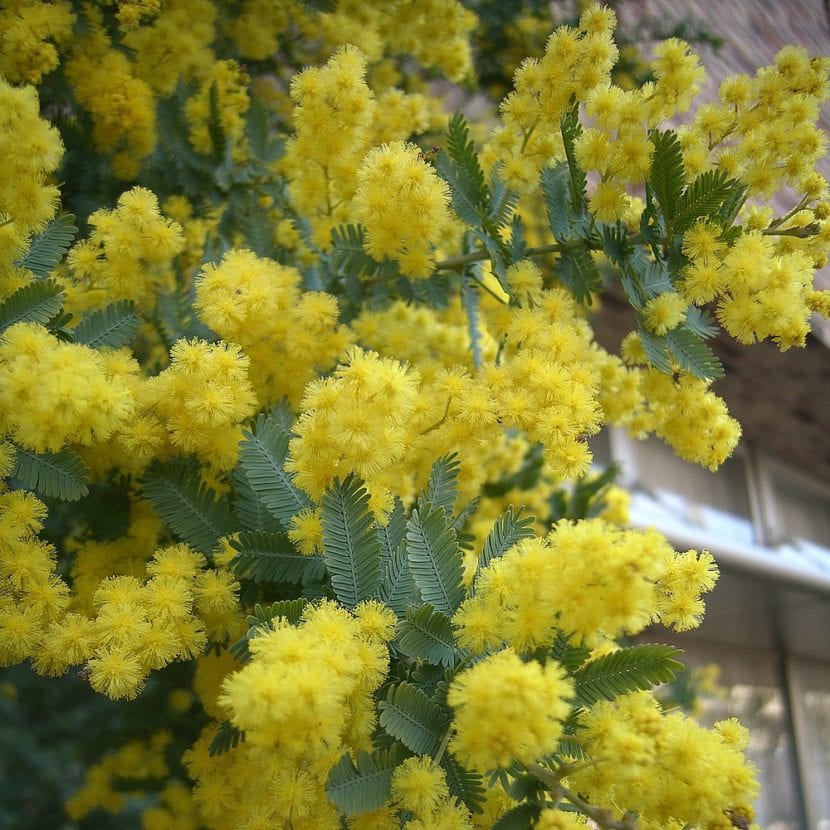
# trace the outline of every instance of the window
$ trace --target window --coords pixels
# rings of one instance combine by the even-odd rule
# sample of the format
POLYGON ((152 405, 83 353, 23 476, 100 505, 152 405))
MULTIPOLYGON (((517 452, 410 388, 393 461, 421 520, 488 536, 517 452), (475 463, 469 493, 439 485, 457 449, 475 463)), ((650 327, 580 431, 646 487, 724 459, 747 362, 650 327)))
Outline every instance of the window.
POLYGON ((795 723, 800 749, 801 774, 804 784, 809 825, 814 830, 830 830, 830 664, 808 662, 802 659, 795 659, 790 662, 790 677, 795 723))

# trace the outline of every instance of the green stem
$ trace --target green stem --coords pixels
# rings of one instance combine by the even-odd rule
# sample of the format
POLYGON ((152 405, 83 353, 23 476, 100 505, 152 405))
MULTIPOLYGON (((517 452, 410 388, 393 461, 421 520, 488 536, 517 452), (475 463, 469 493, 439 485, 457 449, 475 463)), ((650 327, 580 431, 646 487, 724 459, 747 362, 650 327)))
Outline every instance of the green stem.
POLYGON ((420 435, 425 435, 437 429, 445 423, 447 419, 451 403, 453 396, 450 396, 447 402, 445 410, 443 415, 440 420, 426 429, 421 432, 420 435))
POLYGON ((762 235, 777 236, 786 236, 798 238, 809 238, 817 235, 817 229, 816 225, 812 224, 802 228, 794 228, 778 229, 771 226, 761 231, 762 235))
POLYGON ((452 726, 450 726, 443 737, 432 763, 432 767, 437 767, 441 760, 448 746, 453 730, 452 726))
POLYGON ((490 289, 478 275, 472 274, 473 279, 477 285, 491 296, 500 303, 503 304, 508 305, 510 302, 505 300, 490 289))
POLYGON ((783 216, 776 219, 771 222, 767 230, 778 228, 792 218, 796 213, 805 208, 809 201, 807 196, 804 196, 801 201, 786 214, 783 216))
POLYGON ((636 818, 628 815, 619 821, 613 818, 610 811, 593 806, 564 786, 554 772, 538 764, 534 763, 528 765, 527 769, 538 777, 549 788, 556 798, 563 798, 569 801, 601 828, 605 830, 636 830, 636 818))

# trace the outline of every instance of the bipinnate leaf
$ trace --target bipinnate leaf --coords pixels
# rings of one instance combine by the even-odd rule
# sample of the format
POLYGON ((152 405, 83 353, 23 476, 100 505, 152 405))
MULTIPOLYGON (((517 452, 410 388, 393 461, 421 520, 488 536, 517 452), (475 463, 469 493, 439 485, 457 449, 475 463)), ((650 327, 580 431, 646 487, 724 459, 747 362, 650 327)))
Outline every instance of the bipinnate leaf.
POLYGON ((384 574, 392 557, 404 538, 405 538, 407 521, 403 504, 400 499, 396 497, 393 509, 387 522, 383 525, 378 525, 377 530, 381 543, 381 567, 384 574))
POLYGON ((419 603, 420 598, 409 568, 405 540, 402 540, 385 564, 384 573, 380 589, 380 596, 384 603, 390 607, 395 612, 399 619, 403 619, 410 607, 419 603))
POLYGON ((564 251, 560 256, 558 266, 557 275, 579 303, 590 305, 592 300, 592 295, 602 289, 602 279, 590 252, 584 246, 564 251))
POLYGON ((47 323, 60 312, 63 304, 63 290, 58 284, 51 280, 31 282, 22 286, 4 299, 0 305, 0 333, 16 323, 25 322, 38 323, 43 325, 47 323))
POLYGON ((237 577, 250 579, 256 582, 279 582, 302 584, 305 577, 320 577, 326 568, 322 556, 308 556, 299 554, 286 533, 244 532, 231 540, 231 545, 237 552, 228 565, 237 577))
POLYGON ((671 681, 684 666, 676 658, 683 651, 672 646, 656 644, 640 644, 619 649, 582 665, 573 675, 575 682, 576 702, 582 706, 589 706, 600 700, 612 700, 620 695, 637 690, 648 690, 658 684, 671 681))
POLYGON ((562 241, 570 235, 572 230, 569 218, 569 183, 570 175, 568 166, 566 162, 562 162, 552 168, 544 168, 541 175, 542 191, 550 227, 557 241, 562 241))
POLYGON ((453 208, 461 219, 472 227, 481 227, 485 224, 489 224, 489 208, 490 194, 473 144, 469 137, 469 132, 464 116, 457 112, 450 120, 447 133, 447 151, 440 153, 435 163, 436 170, 450 185, 452 204, 453 208))
POLYGON ((220 496, 203 482, 197 468, 189 464, 174 463, 155 463, 145 475, 141 491, 143 496, 151 503, 162 520, 180 538, 198 550, 209 554, 218 546, 220 537, 232 534, 236 529, 226 497, 220 496))
POLYGON ((452 624, 448 616, 435 609, 428 602, 416 607, 412 607, 407 610, 405 619, 400 623, 396 644, 399 651, 410 657, 421 659, 430 664, 451 667, 455 664, 456 647, 453 635, 452 624))
POLYGON ((678 201, 685 185, 685 177, 681 145, 676 133, 670 129, 663 132, 655 131, 650 136, 655 148, 650 169, 648 184, 658 203, 668 226, 674 218, 678 201))
POLYGON ((282 524, 265 505, 251 485, 242 466, 238 464, 232 473, 233 487, 233 510, 243 528, 252 531, 282 532, 286 529, 282 524))
POLYGON ((141 317, 134 302, 127 300, 121 300, 84 316, 73 331, 73 338, 75 342, 95 348, 118 348, 131 342, 141 322, 141 317))
POLYGON ((333 228, 331 233, 332 243, 331 258, 336 270, 354 276, 367 276, 392 277, 397 271, 397 265, 391 260, 379 262, 366 252, 364 247, 365 237, 365 230, 362 225, 347 224, 333 228))
POLYGON ((541 808, 539 804, 534 801, 526 801, 512 808, 502 815, 492 826, 492 830, 530 830, 535 827, 541 814, 541 808))
POLYGON ((245 738, 245 733, 232 724, 229 720, 225 720, 220 722, 208 748, 208 753, 210 757, 222 754, 236 747, 240 742, 244 742, 245 738))
POLYGON ((31 271, 41 280, 46 277, 56 268, 71 245, 78 231, 75 225, 75 217, 70 214, 52 219, 46 226, 43 231, 33 237, 30 242, 26 253, 16 264, 31 271))
POLYGON ((408 523, 406 540, 409 568, 424 601, 448 616, 453 614, 464 598, 465 591, 462 580, 463 573, 462 552, 457 542, 456 533, 443 508, 435 510, 414 510, 408 523))
POLYGON ((90 477, 90 472, 80 456, 73 450, 65 447, 56 453, 51 452, 37 453, 18 446, 12 476, 16 478, 26 487, 45 497, 54 497, 64 501, 77 501, 88 493, 87 483, 90 477))
POLYGON ((568 638, 559 630, 550 650, 550 656, 572 673, 580 667, 590 655, 590 650, 584 646, 572 644, 568 638))
POLYGON ((339 601, 347 607, 354 608, 359 602, 378 596, 381 580, 381 544, 369 505, 369 495, 362 481, 351 473, 343 482, 336 480, 323 496, 321 503, 324 557, 332 587, 339 601))
POLYGON ((716 379, 724 376, 724 369, 719 359, 695 332, 685 326, 680 326, 666 333, 665 338, 669 354, 681 369, 703 379, 716 379))
POLYGON ((460 467, 457 453, 452 453, 437 459, 432 465, 428 485, 426 491, 421 493, 418 500, 420 510, 426 508, 433 510, 443 508, 447 517, 452 515, 458 493, 458 488, 457 484, 460 467))
POLYGON ((445 753, 441 759, 440 765, 444 772, 450 794, 458 799, 474 814, 482 814, 486 795, 482 774, 468 770, 459 763, 451 753, 445 753))
POLYGON ((644 268, 639 269, 639 275, 643 291, 643 296, 646 300, 651 299, 659 295, 673 290, 673 285, 671 281, 666 263, 662 260, 656 261, 649 261, 644 268))
POLYGON ((535 518, 529 515, 523 515, 523 507, 514 508, 511 504, 498 518, 485 540, 482 551, 478 559, 476 575, 489 565, 493 559, 501 557, 515 544, 525 538, 533 537, 535 518))
POLYGON ((560 126, 569 172, 569 184, 571 209, 574 215, 578 216, 584 213, 587 202, 587 176, 576 161, 574 147, 576 141, 582 133, 582 129, 579 119, 579 106, 575 103, 572 107, 564 111, 561 117, 560 126))
POLYGON ((650 331, 641 323, 639 326, 639 336, 643 349, 650 364, 655 368, 667 374, 671 374, 672 370, 672 366, 668 349, 665 337, 656 335, 650 331))
POLYGON ((719 213, 726 204, 731 208, 735 200, 745 195, 745 187, 738 181, 730 178, 724 170, 709 170, 696 177, 683 192, 677 202, 676 213, 671 227, 675 233, 683 233, 691 227, 696 220, 719 213))
POLYGON ((719 330, 717 325, 706 310, 702 310, 694 305, 690 305, 687 310, 686 315, 685 327, 702 339, 707 339, 716 336, 719 330))
POLYGON ((330 770, 326 784, 326 795, 340 810, 348 815, 357 815, 379 809, 386 804, 391 795, 391 782, 393 773, 404 757, 404 751, 397 745, 390 749, 371 753, 361 750, 357 756, 357 764, 350 753, 344 754, 338 763, 330 770))
POLYGON ((391 736, 397 739, 413 752, 419 755, 433 755, 437 750, 447 726, 448 717, 441 707, 419 688, 405 681, 389 687, 385 700, 381 700, 378 705, 380 726, 391 736))
POLYGON ((244 439, 240 444, 240 464, 250 485, 257 497, 280 522, 284 528, 288 528, 291 518, 300 511, 311 506, 308 497, 295 485, 291 476, 284 468, 290 436, 288 429, 272 416, 259 415, 252 431, 243 431, 244 439))

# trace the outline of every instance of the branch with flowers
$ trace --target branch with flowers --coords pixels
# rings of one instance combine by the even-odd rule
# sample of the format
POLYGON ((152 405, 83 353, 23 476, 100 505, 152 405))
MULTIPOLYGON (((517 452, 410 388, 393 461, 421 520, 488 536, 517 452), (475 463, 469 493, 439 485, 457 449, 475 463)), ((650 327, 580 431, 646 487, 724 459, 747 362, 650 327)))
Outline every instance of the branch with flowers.
POLYGON ((827 184, 814 168, 825 147, 816 119, 829 90, 830 62, 789 46, 755 76, 724 80, 715 102, 693 106, 705 72, 687 44, 674 38, 656 46, 642 87, 617 86, 614 12, 593 5, 515 67, 513 89, 483 120, 448 114, 426 79, 433 72, 455 83, 472 79, 474 13, 457 1, 411 0, 382 7, 200 0, 61 2, 0 5, 0 142, 7 172, 0 191, 0 665, 27 663, 43 678, 67 675, 132 711, 132 735, 93 764, 65 808, 75 822, 141 805, 144 828, 563 828, 747 827, 757 789, 744 727, 730 719, 707 729, 661 704, 654 690, 684 670, 674 646, 630 640, 656 624, 681 632, 699 625, 718 567, 707 551, 676 552, 658 532, 626 530, 626 498, 609 471, 593 471, 590 439, 611 424, 667 441, 681 458, 714 470, 732 454, 741 430, 711 386, 724 370, 706 342, 721 330, 744 345, 770 338, 782 349, 804 345, 812 312, 830 314, 829 296, 812 285, 830 250, 827 184), (637 325, 614 355, 596 343, 591 305, 612 283, 632 307, 637 325), (792 209, 776 217, 770 199, 785 187, 797 193, 792 209))

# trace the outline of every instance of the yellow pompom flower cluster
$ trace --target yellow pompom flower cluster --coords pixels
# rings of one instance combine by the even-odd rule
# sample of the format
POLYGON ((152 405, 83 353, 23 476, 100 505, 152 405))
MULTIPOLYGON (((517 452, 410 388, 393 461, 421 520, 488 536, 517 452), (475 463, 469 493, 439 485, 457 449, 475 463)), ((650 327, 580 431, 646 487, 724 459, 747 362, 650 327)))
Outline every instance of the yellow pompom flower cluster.
POLYGON ((790 185, 798 192, 806 192, 816 162, 826 150, 826 138, 816 124, 821 103, 830 95, 830 60, 826 57, 811 58, 804 48, 788 45, 778 52, 773 65, 759 69, 754 78, 739 75, 726 78, 720 85, 718 103, 701 107, 689 127, 681 130, 685 165, 690 175, 696 175, 714 164, 749 185, 751 196, 768 198, 784 185, 790 185))
POLYGON ((477 17, 458 0, 400 0, 375 6, 354 0, 338 0, 334 10, 320 14, 318 26, 327 42, 334 45, 355 44, 373 62, 379 62, 384 55, 410 54, 425 68, 436 68, 450 80, 459 82, 470 74, 472 66, 469 37, 477 22, 477 17))
POLYGON ((93 122, 92 139, 97 149, 112 156, 113 173, 119 178, 129 180, 136 177, 142 163, 155 147, 157 138, 156 129, 156 101, 150 86, 135 75, 132 65, 124 53, 113 48, 104 30, 100 14, 87 5, 89 32, 77 41, 70 57, 65 64, 66 77, 78 102, 90 113, 93 122))
POLYGON ((164 753, 173 738, 168 731, 160 731, 145 738, 131 740, 115 751, 108 753, 99 761, 88 768, 84 784, 69 800, 66 805, 67 813, 72 820, 80 820, 97 808, 113 813, 118 813, 123 809, 128 799, 128 789, 123 786, 125 781, 135 782, 136 788, 143 791, 139 782, 145 779, 165 779, 170 772, 164 753))
MULTIPOLYGON (((56 552, 53 546, 37 538, 46 517, 46 506, 32 494, 20 490, 0 493, 0 629, 0 666, 15 664, 39 655, 47 627, 63 614, 69 602, 69 588, 56 573, 56 552)), ((3 451, 0 460, 0 472, 9 475, 12 457, 7 445, 2 445, 3 451)))
POLYGON ((740 424, 729 415, 725 402, 710 390, 711 381, 681 374, 677 379, 651 368, 641 375, 641 387, 647 406, 640 423, 670 445, 680 458, 715 470, 731 455, 741 436, 740 424))
POLYGON ((36 452, 57 451, 67 443, 74 442, 89 446, 106 439, 129 421, 135 410, 135 404, 128 385, 119 368, 104 354, 89 347, 60 341, 46 329, 34 323, 19 323, 4 331, 0 347, 0 434, 8 434, 23 446, 36 452))
POLYGON ((101 307, 121 299, 130 299, 149 311, 155 303, 157 289, 169 286, 171 275, 171 260, 184 249, 183 231, 179 224, 163 216, 160 212, 157 198, 153 192, 143 187, 135 187, 121 194, 114 210, 100 209, 90 215, 88 222, 92 230, 88 238, 76 243, 69 252, 68 263, 73 280, 66 283, 69 307, 76 311, 101 307))
POLYGON ((503 426, 522 429, 531 441, 543 443, 546 460, 556 475, 563 479, 578 476, 586 472, 591 460, 591 453, 584 438, 599 431, 601 413, 597 400, 600 378, 588 323, 578 317, 576 305, 570 294, 562 288, 542 291, 533 307, 523 308, 503 306, 488 313, 493 336, 504 342, 501 365, 483 367, 481 375, 495 401, 495 409, 503 426))
POLYGON ((116 6, 115 16, 121 32, 129 32, 157 15, 162 5, 162 0, 102 0, 102 6, 116 6))
POLYGON ((338 302, 329 293, 302 291, 302 277, 299 271, 241 249, 227 252, 220 263, 206 265, 196 280, 194 308, 205 323, 225 340, 240 345, 250 360, 250 377, 260 403, 273 404, 285 396, 295 406, 299 404, 305 386, 322 371, 330 369, 349 344, 353 336, 348 328, 338 324, 338 302))
POLYGON ((358 49, 352 46, 344 46, 324 66, 309 68, 293 76, 291 83, 291 97, 294 103, 292 118, 296 132, 294 137, 287 141, 285 153, 278 165, 289 181, 289 197, 297 211, 311 222, 316 244, 324 250, 331 245, 331 229, 351 219, 352 210, 350 204, 356 188, 356 170, 368 148, 376 105, 375 99, 365 80, 366 59, 358 49))
POLYGON ((386 639, 394 635, 394 628, 362 625, 360 618, 330 601, 306 608, 299 627, 277 619, 272 630, 256 635, 249 644, 253 659, 223 682, 219 703, 234 725, 246 732, 246 742, 234 752, 210 760, 200 741, 186 759, 192 776, 198 781, 195 797, 210 827, 244 826, 243 821, 254 813, 270 821, 269 826, 281 826, 290 820, 294 828, 338 828, 337 813, 327 801, 324 790, 329 770, 347 749, 368 748, 375 721, 373 694, 384 679, 389 666, 386 639), (249 774, 255 767, 260 774, 249 774))
POLYGON ((387 52, 412 55, 424 66, 436 68, 451 81, 460 82, 472 72, 472 59, 469 43, 469 36, 477 24, 477 17, 458 0, 404 0, 393 5, 393 15, 381 14, 383 39, 388 43, 387 52))
POLYGON ((677 555, 656 531, 623 530, 596 518, 575 523, 560 521, 546 537, 524 540, 478 574, 474 596, 467 599, 453 617, 460 645, 477 653, 506 644, 523 654, 552 644, 558 630, 593 645, 627 634, 636 634, 665 613, 665 622, 689 629, 699 622, 700 606, 699 593, 712 589, 717 571, 709 554, 703 554, 699 561, 693 551, 683 555, 680 563, 674 563, 677 555), (689 579, 684 585, 676 576, 681 572, 689 579), (681 614, 681 607, 692 608, 691 613, 681 614))
POLYGON ((441 239, 451 221, 449 187, 424 159, 416 145, 394 142, 373 149, 364 158, 357 175, 358 188, 353 203, 356 218, 366 227, 366 251, 377 260, 389 258, 397 259, 402 273, 413 278, 427 278, 434 269, 433 248, 441 239))
MULTIPOLYGON (((355 332, 360 343, 386 357, 391 357, 417 367, 423 383, 431 383, 440 371, 459 366, 472 370, 472 365, 468 324, 453 308, 443 311, 398 300, 381 310, 366 309, 350 323, 350 328, 355 332)), ((491 361, 496 355, 496 342, 484 331, 480 331, 482 356, 491 361)))
POLYGON ((175 342, 170 354, 170 366, 157 376, 146 380, 142 394, 141 407, 163 421, 172 445, 187 454, 194 453, 218 470, 228 470, 234 465, 238 456, 238 443, 241 439, 241 423, 253 414, 257 401, 247 375, 249 362, 238 346, 225 343, 212 344, 197 339, 183 340, 175 342))
POLYGON ((382 114, 382 118, 376 118, 371 142, 375 145, 404 140, 414 135, 420 135, 424 133, 441 131, 446 125, 447 117, 442 108, 440 100, 419 92, 408 94, 397 88, 390 88, 377 97, 377 112, 382 114))
POLYGON ((65 49, 72 37, 72 31, 75 19, 71 4, 65 0, 54 2, 41 2, 37 0, 17 0, 17 2, 3 4, 4 8, 0 13, 0 75, 6 78, 9 82, 39 84, 44 76, 53 71, 59 64, 61 50, 65 49))
POLYGON ((125 34, 121 42, 132 51, 134 74, 154 91, 164 96, 173 94, 180 79, 190 81, 207 75, 215 59, 211 46, 216 34, 215 25, 217 14, 216 5, 208 0, 165 0, 161 10, 151 23, 146 23, 125 34))
POLYGON ((128 575, 141 579, 145 573, 147 562, 159 546, 166 531, 164 525, 148 502, 133 496, 130 501, 128 518, 129 523, 125 533, 113 539, 71 538, 67 539, 67 547, 73 557, 70 572, 73 590, 72 610, 91 618, 96 613, 93 598, 101 582, 109 576, 128 575))
POLYGON ((286 34, 292 21, 291 16, 296 13, 295 4, 289 0, 245 0, 225 23, 225 32, 235 43, 242 57, 253 60, 266 60, 278 53, 280 36, 286 34))
MULTIPOLYGON (((4 173, 0 180, 0 273, 6 271, 25 249, 25 243, 32 232, 40 230, 55 213, 59 195, 58 189, 47 180, 60 164, 64 149, 59 132, 45 120, 40 118, 38 94, 34 87, 28 86, 17 88, 10 86, 0 75, 0 153, 3 159, 4 173)), ((0 294, 5 293, 4 281, 0 281, 0 294)))
POLYGON ((54 621, 46 632, 34 667, 42 674, 59 675, 83 661, 92 688, 113 699, 134 698, 141 690, 148 675, 175 660, 191 660, 204 649, 208 636, 221 640, 227 637, 230 618, 238 612, 237 595, 239 585, 226 570, 204 570, 204 556, 182 544, 157 550, 146 566, 146 578, 115 574, 100 581, 92 596, 91 619, 72 613, 54 621))
POLYGON ((507 767, 514 759, 526 765, 555 750, 562 733, 562 722, 570 712, 570 700, 573 695, 573 684, 559 664, 550 659, 544 666, 535 661, 524 662, 510 649, 488 656, 474 666, 459 673, 450 684, 447 701, 454 711, 455 733, 449 743, 450 750, 466 768, 484 771, 507 767))
POLYGON ((514 90, 500 104, 502 124, 491 136, 484 154, 485 163, 489 166, 501 162, 501 174, 508 186, 521 192, 531 190, 537 186, 541 168, 562 154, 560 118, 575 100, 583 103, 593 90, 607 86, 618 52, 613 40, 615 16, 609 9, 592 6, 583 12, 577 28, 563 26, 555 30, 547 42, 544 56, 540 59, 527 58, 514 74, 514 90))
POLYGON ((207 72, 201 77, 198 90, 185 104, 185 113, 190 125, 189 137, 192 145, 200 152, 208 156, 216 151, 224 153, 225 147, 214 148, 209 125, 215 105, 223 138, 231 143, 231 152, 235 160, 243 160, 247 151, 245 136, 245 114, 251 104, 247 90, 250 80, 239 64, 233 60, 221 60, 212 64, 207 72), (215 95, 215 104, 210 104, 215 95))
POLYGON ((803 346, 810 329, 809 321, 812 310, 808 300, 813 284, 813 260, 802 251, 782 252, 772 237, 757 229, 747 230, 729 247, 719 238, 718 229, 701 220, 684 235, 683 249, 689 258, 680 290, 687 298, 699 304, 717 300, 717 317, 727 332, 739 342, 747 344, 769 338, 773 339, 782 351, 794 346, 803 346))
POLYGON ((282 764, 296 764, 328 757, 340 747, 365 747, 374 725, 372 694, 384 678, 388 665, 386 640, 395 634, 385 626, 380 637, 373 627, 362 625, 358 617, 330 601, 305 610, 301 625, 297 627, 281 622, 275 630, 255 636, 249 644, 253 659, 224 682, 220 703, 229 714, 234 724, 249 733, 251 746, 266 752, 279 751, 282 764))
POLYGON ((680 712, 663 713, 652 694, 636 692, 608 701, 601 701, 582 716, 583 730, 580 737, 592 762, 568 778, 568 785, 585 794, 591 802, 609 805, 624 804, 626 809, 638 813, 643 827, 649 830, 671 826, 686 826, 717 830, 734 825, 725 818, 727 813, 739 815, 748 823, 754 816, 750 800, 758 791, 754 768, 742 757, 749 740, 749 732, 733 719, 717 722, 712 729, 705 729, 680 712))
POLYGON ((688 303, 681 294, 674 291, 666 291, 649 300, 643 310, 644 322, 648 329, 658 335, 663 335, 675 328, 685 321, 688 303))
POLYGON ((657 45, 652 67, 656 80, 639 89, 625 90, 609 84, 596 87, 586 98, 585 113, 592 123, 575 140, 575 157, 584 170, 599 173, 600 179, 589 195, 589 207, 599 220, 614 221, 625 214, 631 200, 625 188, 630 184, 640 185, 648 178, 654 146, 649 137, 649 130, 667 119, 688 108, 705 75, 696 55, 690 52, 687 43, 674 38, 657 45))
POLYGON ((409 424, 416 405, 419 380, 417 373, 398 362, 354 347, 331 377, 310 383, 301 404, 302 413, 294 429, 295 436, 290 443, 290 456, 285 468, 294 473, 297 484, 318 501, 336 478, 343 479, 353 471, 367 484, 374 511, 391 510, 393 495, 380 476, 404 457, 408 442, 409 424))
POLYGON ((449 791, 443 769, 433 764, 432 758, 415 756, 407 759, 395 769, 392 779, 392 798, 401 808, 410 812, 417 818, 428 818, 438 805, 449 799, 449 791))

